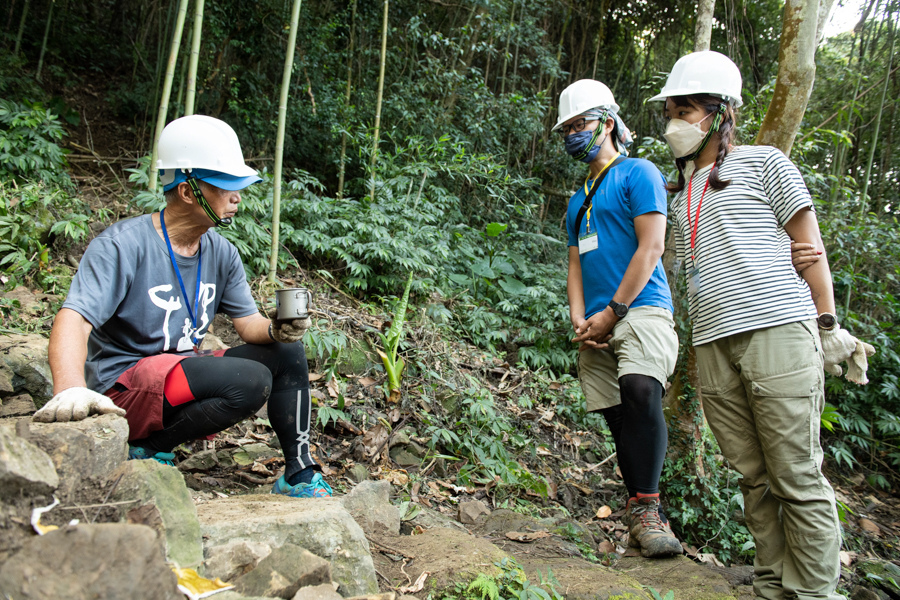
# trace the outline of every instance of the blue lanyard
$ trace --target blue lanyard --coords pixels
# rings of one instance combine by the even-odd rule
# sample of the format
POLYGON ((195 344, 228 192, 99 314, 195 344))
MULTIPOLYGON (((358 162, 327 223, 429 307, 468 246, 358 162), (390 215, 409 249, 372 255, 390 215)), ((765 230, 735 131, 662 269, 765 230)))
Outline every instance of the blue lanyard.
POLYGON ((184 298, 187 310, 191 319, 192 327, 191 339, 196 349, 200 341, 194 337, 194 333, 197 327, 196 310, 199 304, 200 289, 201 285, 202 261, 202 242, 198 248, 198 260, 197 271, 196 294, 194 305, 194 310, 191 308, 181 274, 176 262, 173 249, 168 235, 164 219, 164 214, 165 208, 160 211, 160 218, 161 226, 168 250, 170 259, 178 280, 183 298, 184 298))

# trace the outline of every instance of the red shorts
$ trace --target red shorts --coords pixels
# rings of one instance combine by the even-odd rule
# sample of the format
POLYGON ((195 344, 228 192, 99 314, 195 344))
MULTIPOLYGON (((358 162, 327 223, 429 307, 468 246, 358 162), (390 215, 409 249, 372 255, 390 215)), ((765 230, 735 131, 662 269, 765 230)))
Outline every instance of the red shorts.
MULTIPOLYGON (((182 361, 191 356, 171 354, 161 354, 140 359, 135 365, 124 372, 117 380, 115 385, 105 393, 118 406, 125 409, 130 432, 129 440, 145 439, 149 434, 163 428, 163 400, 167 375, 182 361)), ((219 350, 212 353, 216 356, 223 356, 226 350, 219 350)))

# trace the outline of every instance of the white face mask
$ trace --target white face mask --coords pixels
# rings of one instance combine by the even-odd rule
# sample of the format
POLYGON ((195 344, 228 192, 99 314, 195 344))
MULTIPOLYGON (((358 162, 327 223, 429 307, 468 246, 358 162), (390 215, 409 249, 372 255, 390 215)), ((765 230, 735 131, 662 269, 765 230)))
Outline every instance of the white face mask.
POLYGON ((710 113, 700 121, 692 124, 680 119, 671 119, 667 126, 664 136, 674 155, 677 158, 688 156, 697 151, 707 134, 701 127, 701 123, 715 113, 710 113))

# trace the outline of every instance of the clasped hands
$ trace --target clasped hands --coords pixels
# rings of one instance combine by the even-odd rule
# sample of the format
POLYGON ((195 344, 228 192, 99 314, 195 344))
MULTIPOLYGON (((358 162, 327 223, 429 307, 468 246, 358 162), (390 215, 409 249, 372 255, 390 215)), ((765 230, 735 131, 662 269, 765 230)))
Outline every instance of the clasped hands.
POLYGON ((579 352, 589 349, 604 349, 608 347, 608 341, 612 336, 612 330, 618 320, 611 308, 607 308, 594 314, 590 318, 576 317, 572 322, 576 336, 571 341, 579 344, 579 352))

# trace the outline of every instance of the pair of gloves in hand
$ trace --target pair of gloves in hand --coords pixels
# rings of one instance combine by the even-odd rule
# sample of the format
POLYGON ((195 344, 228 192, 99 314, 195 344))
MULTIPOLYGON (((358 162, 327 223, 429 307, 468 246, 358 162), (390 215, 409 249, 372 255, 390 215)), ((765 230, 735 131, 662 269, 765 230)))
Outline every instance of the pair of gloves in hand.
POLYGON ((280 321, 276 319, 276 310, 273 308, 266 313, 271 320, 269 328, 269 334, 273 341, 286 344, 300 341, 311 326, 311 318, 287 320, 280 321))
POLYGON ((871 345, 857 339, 846 330, 837 325, 831 330, 819 330, 825 362, 825 371, 839 377, 844 372, 839 363, 847 361, 847 370, 846 379, 854 383, 861 385, 868 383, 866 373, 868 366, 867 358, 875 354, 875 348, 871 345))

